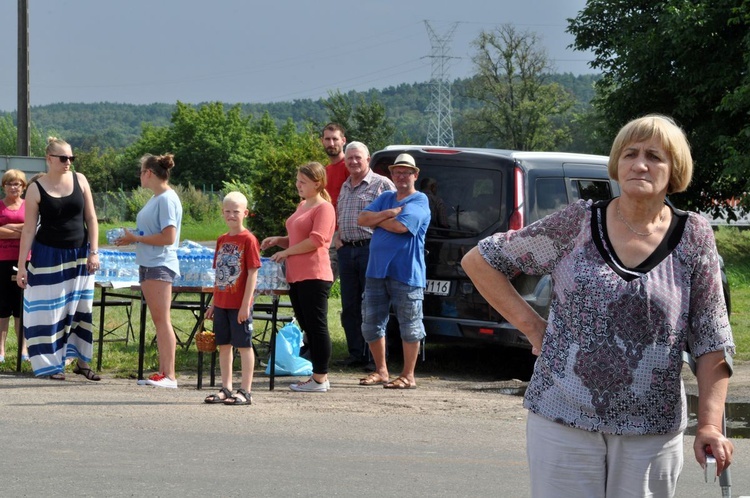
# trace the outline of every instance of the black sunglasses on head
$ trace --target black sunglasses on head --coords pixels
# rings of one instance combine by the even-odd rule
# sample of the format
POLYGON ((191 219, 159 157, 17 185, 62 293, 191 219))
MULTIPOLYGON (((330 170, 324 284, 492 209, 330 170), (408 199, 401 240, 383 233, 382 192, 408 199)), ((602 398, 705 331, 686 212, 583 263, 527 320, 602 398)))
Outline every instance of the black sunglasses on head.
POLYGON ((52 157, 58 157, 61 163, 65 163, 69 160, 71 163, 75 161, 76 157, 77 156, 72 156, 60 155, 48 154, 52 157))

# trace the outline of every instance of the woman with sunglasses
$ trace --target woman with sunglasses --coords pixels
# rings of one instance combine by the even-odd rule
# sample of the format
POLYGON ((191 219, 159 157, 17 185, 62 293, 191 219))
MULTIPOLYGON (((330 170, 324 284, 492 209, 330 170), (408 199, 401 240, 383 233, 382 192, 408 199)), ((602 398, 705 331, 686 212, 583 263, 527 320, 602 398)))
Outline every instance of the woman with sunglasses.
POLYGON ((153 195, 139 212, 136 219, 138 230, 143 235, 137 235, 127 230, 114 243, 119 246, 136 243, 136 262, 139 266, 139 279, 143 295, 154 323, 159 357, 159 371, 145 380, 139 380, 138 384, 166 388, 177 388, 175 366, 176 340, 170 316, 173 280, 179 275, 179 265, 177 251, 180 235, 182 208, 179 197, 168 183, 171 169, 175 166, 173 154, 157 156, 147 154, 141 158, 140 175, 141 186, 152 191, 153 195))
POLYGON ((73 372, 93 381, 102 380, 89 366, 93 352, 92 313, 94 290, 94 274, 99 268, 98 245, 98 224, 91 191, 86 176, 71 170, 74 158, 70 144, 50 136, 46 150, 47 173, 30 184, 27 190, 25 204, 26 221, 21 234, 18 262, 17 285, 24 290, 23 330, 28 342, 31 365, 36 376, 46 376, 54 380, 65 380, 64 369, 67 361, 77 361, 73 372), (27 269, 26 262, 31 250, 31 256, 27 269))
POLYGON ((14 269, 18 259, 21 233, 23 227, 25 214, 24 201, 22 194, 26 186, 26 177, 22 171, 15 169, 9 169, 2 177, 2 185, 4 193, 4 198, 0 203, 0 363, 4 362, 6 353, 5 348, 6 340, 10 322, 10 317, 14 317, 14 329, 17 335, 21 336, 22 344, 21 354, 24 361, 29 359, 25 343, 19 323, 22 293, 19 287, 11 279, 17 273, 14 269))

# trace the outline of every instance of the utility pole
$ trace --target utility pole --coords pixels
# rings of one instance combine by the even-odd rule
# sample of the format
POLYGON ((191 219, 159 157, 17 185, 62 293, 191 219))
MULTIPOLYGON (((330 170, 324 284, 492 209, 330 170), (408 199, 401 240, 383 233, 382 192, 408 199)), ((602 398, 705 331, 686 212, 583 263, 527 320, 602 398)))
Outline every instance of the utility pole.
POLYGON ((29 45, 28 22, 28 0, 18 0, 18 52, 17 63, 18 67, 17 86, 17 156, 30 156, 30 121, 29 116, 30 112, 29 105, 29 45))
POLYGON ((453 23, 446 34, 439 36, 426 19, 424 22, 431 42, 432 50, 430 57, 432 61, 431 88, 431 101, 426 110, 431 113, 428 129, 426 144, 429 145, 455 147, 451 113, 451 84, 448 78, 448 69, 450 60, 449 51, 449 45, 458 23, 453 23))

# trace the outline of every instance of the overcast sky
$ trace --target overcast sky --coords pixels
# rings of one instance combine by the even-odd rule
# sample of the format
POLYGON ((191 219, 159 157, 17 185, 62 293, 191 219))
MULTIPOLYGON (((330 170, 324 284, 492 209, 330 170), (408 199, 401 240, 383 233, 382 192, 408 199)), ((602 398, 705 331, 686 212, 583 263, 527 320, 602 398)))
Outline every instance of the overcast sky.
MULTIPOLYGON (((591 55, 567 49, 573 38, 565 32, 567 21, 585 6, 585 0, 471 0, 449 1, 427 0, 209 0, 29 0, 30 96, 32 106, 61 102, 118 102, 135 104, 221 101, 229 104, 327 97, 328 91, 366 90, 431 79, 431 45, 424 21, 428 21, 441 37, 457 23, 450 46, 451 63, 449 73, 451 79, 472 74, 471 43, 480 32, 508 22, 539 35, 558 72, 593 73, 587 64, 591 55)), ((0 0, 0 111, 14 111, 17 103, 17 1, 0 0)))

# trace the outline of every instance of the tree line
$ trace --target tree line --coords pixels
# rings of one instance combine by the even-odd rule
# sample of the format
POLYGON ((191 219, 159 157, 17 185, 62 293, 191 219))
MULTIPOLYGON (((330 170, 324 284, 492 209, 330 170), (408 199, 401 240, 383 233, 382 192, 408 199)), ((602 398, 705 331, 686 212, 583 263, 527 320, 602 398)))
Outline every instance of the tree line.
MULTIPOLYGON (((101 102, 97 103, 59 103, 31 107, 31 118, 34 128, 44 135, 54 134, 64 138, 77 150, 106 149, 123 149, 139 140, 144 125, 158 127, 169 126, 178 104, 159 103, 144 105, 101 102)), ((238 104, 244 115, 260 118, 267 113, 279 128, 290 119, 302 129, 305 123, 325 123, 332 117, 327 106, 331 100, 343 99, 356 110, 362 101, 366 103, 380 103, 394 131, 389 143, 425 143, 429 116, 425 113, 430 101, 430 82, 402 84, 363 92, 352 91, 342 94, 334 91, 328 98, 298 100, 260 104, 238 104)), ((462 117, 467 111, 478 108, 479 103, 468 96, 470 80, 458 78, 452 84, 452 103, 455 134, 463 139, 463 146, 486 146, 471 138, 470 133, 461 131, 464 121, 462 117)), ((599 77, 595 75, 575 75, 571 73, 549 74, 549 80, 557 83, 571 95, 578 109, 587 109, 594 95, 594 83, 599 77)), ((7 125, 15 122, 15 112, 0 112, 0 134, 4 129, 10 133, 7 141, 0 138, 0 153, 10 155, 15 151, 15 128, 7 125)), ((208 103, 190 104, 197 109, 208 103)), ((567 147, 573 151, 577 146, 572 144, 567 147)), ((569 121, 575 118, 569 115, 569 121)))
MULTIPOLYGON (((574 48, 595 54, 591 66, 597 75, 556 74, 535 34, 506 24, 484 32, 473 42, 474 75, 452 83, 453 132, 457 146, 566 151, 607 154, 616 131, 630 119, 650 113, 671 115, 689 136, 696 168, 690 189, 671 199, 679 208, 706 211, 733 219, 736 213, 725 208, 738 199, 746 209, 750 201, 745 194, 750 187, 750 70, 750 3, 743 0, 665 0, 660 2, 588 0, 585 6, 566 28, 574 37, 574 48)), ((70 141, 81 160, 76 163, 98 190, 130 189, 139 183, 133 172, 140 153, 175 152, 178 163, 174 180, 185 185, 216 184, 223 181, 268 182, 254 187, 255 200, 291 189, 294 167, 307 160, 326 161, 318 141, 318 130, 327 121, 336 119, 347 127, 347 139, 366 142, 373 152, 390 143, 420 144, 426 141, 430 83, 405 84, 366 92, 330 92, 328 98, 264 104, 243 104, 225 108, 221 102, 138 105, 116 104, 58 104, 32 108, 32 152, 43 155, 43 136, 54 134, 70 141), (277 186, 278 172, 290 185, 277 186)), ((0 154, 14 154, 16 141, 12 114, 0 115, 0 154)))

